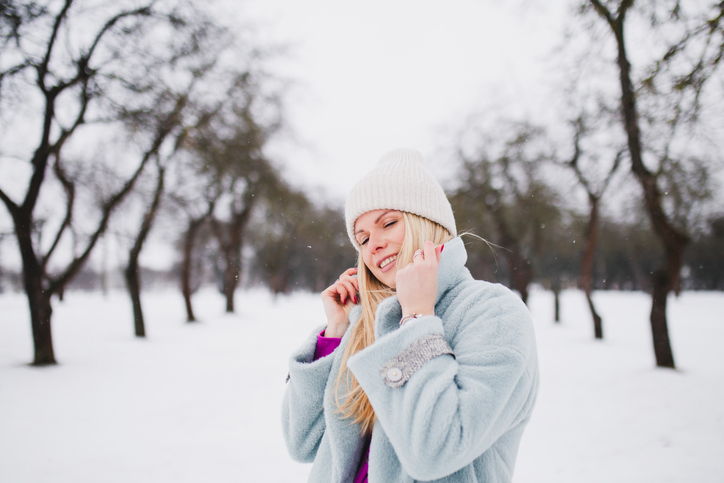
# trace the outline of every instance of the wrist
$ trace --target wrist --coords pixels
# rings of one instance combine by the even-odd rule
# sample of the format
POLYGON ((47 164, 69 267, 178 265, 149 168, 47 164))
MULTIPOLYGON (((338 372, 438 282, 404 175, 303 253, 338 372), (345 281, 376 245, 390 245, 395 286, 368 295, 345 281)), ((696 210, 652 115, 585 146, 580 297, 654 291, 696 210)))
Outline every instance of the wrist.
POLYGON ((420 316, 435 315, 434 307, 417 307, 411 306, 413 307, 402 307, 402 313, 403 317, 412 314, 419 314, 420 316))
POLYGON ((332 338, 342 338, 344 335, 349 325, 349 323, 345 324, 335 325, 328 325, 323 334, 323 337, 332 338))
POLYGON ((434 310, 428 310, 424 311, 403 311, 403 316, 399 323, 400 326, 409 321, 415 319, 430 315, 434 315, 434 310))

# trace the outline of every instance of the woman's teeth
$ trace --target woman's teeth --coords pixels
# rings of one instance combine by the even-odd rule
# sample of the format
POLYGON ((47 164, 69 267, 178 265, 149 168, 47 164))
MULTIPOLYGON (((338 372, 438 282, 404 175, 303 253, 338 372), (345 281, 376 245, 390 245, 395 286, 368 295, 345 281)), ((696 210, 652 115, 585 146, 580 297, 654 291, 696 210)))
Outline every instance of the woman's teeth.
POLYGON ((388 258, 387 258, 380 263, 380 268, 383 268, 392 262, 397 259, 398 255, 395 255, 388 258))

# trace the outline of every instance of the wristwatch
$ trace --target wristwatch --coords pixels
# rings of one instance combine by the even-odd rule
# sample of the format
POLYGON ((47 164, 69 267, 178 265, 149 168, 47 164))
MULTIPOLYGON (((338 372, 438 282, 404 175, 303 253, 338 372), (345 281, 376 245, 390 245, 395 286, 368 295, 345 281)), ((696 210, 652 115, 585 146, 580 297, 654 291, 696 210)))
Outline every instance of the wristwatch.
POLYGON ((422 314, 414 313, 404 316, 400 321, 399 324, 401 326, 407 321, 411 319, 416 319, 422 317, 422 314))

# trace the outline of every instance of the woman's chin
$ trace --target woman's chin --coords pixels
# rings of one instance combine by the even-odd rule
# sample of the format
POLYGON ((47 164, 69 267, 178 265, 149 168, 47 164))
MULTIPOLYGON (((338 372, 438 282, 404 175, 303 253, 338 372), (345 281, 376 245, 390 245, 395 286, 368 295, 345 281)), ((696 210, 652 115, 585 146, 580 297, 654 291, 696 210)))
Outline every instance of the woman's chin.
POLYGON ((390 271, 383 274, 379 279, 383 284, 390 288, 394 290, 396 289, 396 279, 395 275, 397 271, 393 269, 390 271))

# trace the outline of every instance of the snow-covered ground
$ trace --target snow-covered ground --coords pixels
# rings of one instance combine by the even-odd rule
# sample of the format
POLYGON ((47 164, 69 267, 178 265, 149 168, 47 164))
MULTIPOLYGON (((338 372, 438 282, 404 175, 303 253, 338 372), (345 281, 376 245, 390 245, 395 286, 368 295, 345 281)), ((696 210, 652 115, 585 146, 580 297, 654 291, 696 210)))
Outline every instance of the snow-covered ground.
MULTIPOLYGON (((319 324, 323 316, 317 295, 297 294, 275 300, 263 290, 237 293, 238 314, 224 315, 221 295, 210 290, 195 296, 199 324, 185 324, 181 296, 171 291, 146 294, 147 340, 133 338, 130 304, 122 291, 111 295, 68 293, 64 303, 55 303, 53 330, 58 367, 29 368, 32 352, 27 303, 22 294, 0 294, 0 481, 4 483, 94 483, 305 482, 310 466, 291 462, 283 444, 279 420, 288 354, 319 324)), ((554 324, 551 294, 536 290, 529 300, 538 336, 542 383, 537 408, 520 449, 515 481, 570 483, 723 482, 724 474, 724 293, 686 293, 669 301, 670 329, 678 370, 655 369, 648 322, 650 299, 642 293, 598 292, 594 296, 604 320, 605 341, 596 343, 582 292, 572 291, 562 294, 562 323, 554 324)))

